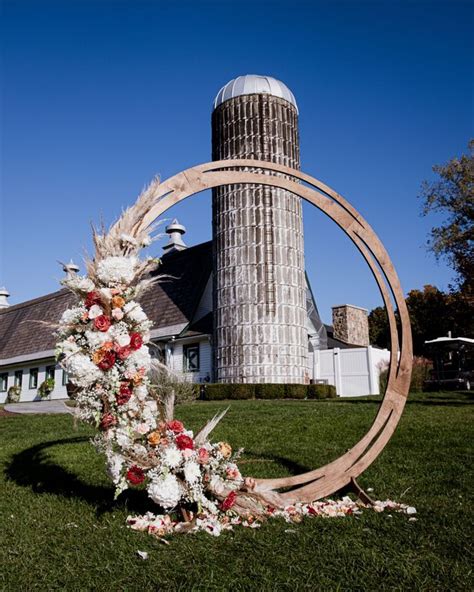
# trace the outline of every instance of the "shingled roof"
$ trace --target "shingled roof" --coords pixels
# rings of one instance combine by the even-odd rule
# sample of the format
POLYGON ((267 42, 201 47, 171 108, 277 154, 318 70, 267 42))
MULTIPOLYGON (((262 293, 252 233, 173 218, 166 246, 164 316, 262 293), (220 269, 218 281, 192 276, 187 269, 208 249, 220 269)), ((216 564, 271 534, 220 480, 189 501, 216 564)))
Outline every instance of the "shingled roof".
MULTIPOLYGON (((168 253, 155 273, 168 276, 154 285, 140 300, 145 311, 154 324, 152 329, 165 331, 167 327, 185 327, 191 322, 212 270, 212 245, 210 241, 178 252, 168 253)), ((54 326, 64 311, 74 303, 75 295, 64 289, 36 299, 17 304, 0 311, 0 366, 13 358, 32 355, 41 352, 49 352, 55 348, 54 326)))

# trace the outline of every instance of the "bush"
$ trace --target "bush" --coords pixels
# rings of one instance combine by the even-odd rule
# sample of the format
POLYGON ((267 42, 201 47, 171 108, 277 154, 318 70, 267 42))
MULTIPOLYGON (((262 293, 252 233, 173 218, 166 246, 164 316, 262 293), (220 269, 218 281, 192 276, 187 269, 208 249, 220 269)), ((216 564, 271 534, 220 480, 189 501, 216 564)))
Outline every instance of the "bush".
POLYGON ((287 384, 285 390, 285 397, 291 399, 305 399, 307 396, 307 385, 299 384, 287 384))
POLYGON ((8 390, 7 398, 6 402, 9 403, 15 403, 19 402, 21 394, 21 387, 17 385, 13 386, 11 386, 8 390))
POLYGON ((410 392, 423 392, 423 382, 430 378, 430 371, 433 367, 431 360, 420 356, 415 356, 413 359, 412 375, 411 377, 410 392))
POLYGON ((255 395, 257 399, 283 399, 285 396, 285 384, 270 383, 268 384, 255 384, 255 395))
POLYGON ((217 383, 212 384, 206 384, 204 389, 203 396, 205 400, 213 401, 229 399, 233 400, 242 399, 253 399, 255 395, 255 384, 239 384, 217 383))
POLYGON ((308 399, 320 399, 335 398, 337 397, 336 388, 334 385, 328 384, 311 384, 307 386, 307 395, 308 399))

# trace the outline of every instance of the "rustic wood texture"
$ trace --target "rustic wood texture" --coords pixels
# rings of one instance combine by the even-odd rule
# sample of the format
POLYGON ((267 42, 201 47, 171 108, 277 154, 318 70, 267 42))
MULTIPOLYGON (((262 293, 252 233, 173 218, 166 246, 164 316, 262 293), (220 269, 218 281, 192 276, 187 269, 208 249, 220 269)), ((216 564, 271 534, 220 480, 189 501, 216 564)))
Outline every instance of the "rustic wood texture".
POLYGON ((334 461, 322 467, 297 476, 272 479, 248 479, 248 488, 260 499, 271 499, 279 505, 301 502, 310 502, 330 495, 344 487, 359 476, 377 457, 389 441, 400 419, 409 389, 413 358, 410 321, 402 289, 394 267, 385 248, 371 227, 357 211, 340 195, 322 182, 306 174, 285 166, 261 161, 236 159, 206 163, 184 171, 157 186, 155 190, 155 204, 141 222, 140 228, 148 227, 171 206, 198 192, 224 185, 249 183, 273 186, 292 192, 316 206, 338 224, 354 243, 366 260, 377 282, 387 310, 391 334, 391 361, 387 389, 375 420, 365 436, 347 452, 334 461), (244 167, 251 167, 286 175, 278 176, 233 169, 244 167), (399 310, 401 330, 399 336, 394 311, 394 306, 399 310), (275 491, 282 488, 292 488, 281 495, 275 491))

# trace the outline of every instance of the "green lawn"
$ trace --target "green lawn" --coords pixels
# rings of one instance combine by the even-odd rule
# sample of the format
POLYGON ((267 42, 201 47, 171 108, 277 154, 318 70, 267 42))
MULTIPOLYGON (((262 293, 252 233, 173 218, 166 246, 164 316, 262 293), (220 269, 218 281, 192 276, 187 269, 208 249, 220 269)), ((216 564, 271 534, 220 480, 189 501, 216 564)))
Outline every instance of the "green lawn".
MULTIPOLYGON (((336 519, 310 519, 297 526, 274 520, 255 530, 239 528, 216 539, 203 533, 173 537, 167 546, 147 535, 126 529, 125 516, 152 508, 141 492, 133 492, 113 503, 113 489, 105 474, 103 460, 87 441, 93 432, 82 426, 75 427, 70 416, 16 416, 0 418, 1 463, 0 532, 1 589, 8 591, 61 590, 171 591, 176 590, 411 590, 473 590, 471 569, 472 503, 472 452, 473 398, 463 393, 412 396, 396 433, 384 452, 359 480, 363 486, 374 488, 373 497, 401 501, 417 507, 417 521, 409 523, 407 515, 376 514, 368 510, 361 516, 336 519), (137 550, 147 551, 150 559, 143 561, 137 555, 137 550)), ((242 471, 252 476, 273 476, 290 474, 313 468, 339 456, 366 432, 378 408, 378 398, 359 400, 303 401, 234 401, 226 418, 218 427, 213 439, 227 439, 234 447, 245 446, 242 471)), ((177 408, 176 416, 195 429, 226 404, 201 402, 177 408)))

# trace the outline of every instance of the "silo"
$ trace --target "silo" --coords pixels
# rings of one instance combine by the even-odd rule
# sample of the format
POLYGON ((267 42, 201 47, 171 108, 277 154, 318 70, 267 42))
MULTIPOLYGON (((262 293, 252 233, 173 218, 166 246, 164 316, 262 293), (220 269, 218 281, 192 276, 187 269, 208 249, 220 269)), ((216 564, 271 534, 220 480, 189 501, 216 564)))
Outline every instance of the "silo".
MULTIPOLYGON (((306 381, 308 338, 307 334, 302 211, 300 198, 284 190, 256 185, 233 185, 215 189, 213 193, 214 307, 214 364, 216 381, 231 383, 302 383, 306 381)), ((240 158, 265 160, 299 169, 298 111, 294 96, 282 82, 270 77, 249 75, 238 77, 225 85, 216 96, 212 118, 212 160, 240 158)))

